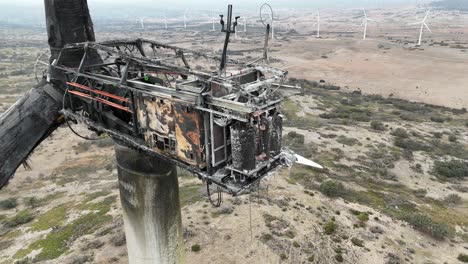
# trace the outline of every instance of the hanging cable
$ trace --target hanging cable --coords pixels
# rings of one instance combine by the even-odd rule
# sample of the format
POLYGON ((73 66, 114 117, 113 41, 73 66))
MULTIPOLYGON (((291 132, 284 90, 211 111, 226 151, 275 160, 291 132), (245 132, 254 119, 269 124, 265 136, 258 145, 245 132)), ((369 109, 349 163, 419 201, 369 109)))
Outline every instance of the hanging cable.
MULTIPOLYGON (((72 132, 73 133, 77 136, 81 138, 86 140, 90 140, 95 141, 100 139, 102 138, 91 138, 84 136, 81 135, 73 129, 69 122, 69 120, 65 115, 64 118, 65 122, 69 128, 72 132)), ((69 88, 67 86, 67 89, 65 91, 62 102, 62 109, 65 110, 65 100, 68 93, 69 88)))
POLYGON ((218 185, 217 190, 217 199, 216 203, 214 202, 213 201, 211 197, 210 186, 210 184, 207 180, 207 193, 208 199, 212 206, 215 207, 220 207, 220 206, 222 203, 222 192, 220 187, 218 185))

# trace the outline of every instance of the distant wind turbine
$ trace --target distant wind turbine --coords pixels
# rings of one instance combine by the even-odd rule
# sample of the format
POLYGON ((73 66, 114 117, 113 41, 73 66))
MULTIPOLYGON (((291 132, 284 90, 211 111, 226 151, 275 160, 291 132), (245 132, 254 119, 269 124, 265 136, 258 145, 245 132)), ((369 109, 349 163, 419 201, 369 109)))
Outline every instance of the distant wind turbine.
POLYGON ((364 25, 364 29, 363 40, 366 40, 367 36, 367 30, 368 22, 371 21, 376 21, 372 19, 369 19, 366 13, 365 9, 363 9, 364 16, 364 20, 362 24, 361 25, 361 26, 364 25))
POLYGON ((141 28, 144 29, 145 28, 144 23, 144 18, 141 18, 140 20, 141 28))
POLYGON ((421 22, 412 23, 409 25, 421 25, 420 28, 420 32, 418 42, 418 46, 422 45, 421 44, 424 27, 426 27, 429 32, 432 33, 432 32, 426 23, 426 21, 430 12, 428 9, 425 16, 421 22))
POLYGON ((215 31, 215 18, 212 12, 211 23, 212 21, 212 30, 210 31, 215 31))
POLYGON ((187 28, 186 18, 186 14, 184 12, 184 30, 188 29, 187 28))
POLYGON ((167 18, 165 10, 164 12, 164 21, 165 29, 167 30, 168 29, 167 24, 167 18))

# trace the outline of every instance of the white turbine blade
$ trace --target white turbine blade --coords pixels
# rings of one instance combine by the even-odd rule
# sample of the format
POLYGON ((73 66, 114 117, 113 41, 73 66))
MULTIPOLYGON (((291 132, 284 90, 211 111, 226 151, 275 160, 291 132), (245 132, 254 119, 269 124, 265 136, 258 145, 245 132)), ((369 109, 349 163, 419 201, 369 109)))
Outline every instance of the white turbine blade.
POLYGON ((369 21, 376 22, 376 20, 372 19, 368 19, 370 18, 366 19, 369 21))
POLYGON ((297 163, 308 166, 313 167, 319 169, 324 169, 324 167, 312 161, 301 156, 297 154, 294 154, 297 160, 296 159, 296 163, 297 163))
POLYGON ((367 15, 365 9, 363 9, 364 15, 367 20, 367 15))
POLYGON ((424 23, 424 25, 431 34, 432 32, 431 30, 426 23, 424 23))
POLYGON ((426 13, 425 18, 424 16, 423 22, 425 22, 430 12, 429 9, 426 13))
POLYGON ((420 22, 416 22, 412 23, 407 24, 409 25, 419 25, 422 23, 420 22))

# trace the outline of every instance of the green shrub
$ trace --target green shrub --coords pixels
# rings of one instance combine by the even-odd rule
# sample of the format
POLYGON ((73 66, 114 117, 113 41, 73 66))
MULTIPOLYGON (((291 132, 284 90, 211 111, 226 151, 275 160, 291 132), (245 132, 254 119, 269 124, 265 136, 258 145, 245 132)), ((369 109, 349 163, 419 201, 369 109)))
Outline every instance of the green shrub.
POLYGON ((407 139, 398 137, 394 139, 394 145, 398 147, 412 151, 429 151, 433 148, 428 144, 427 144, 424 142, 411 139, 407 139))
POLYGON ((334 233, 336 231, 337 227, 336 223, 334 221, 331 221, 327 222, 324 226, 324 230, 325 234, 330 235, 334 233))
POLYGON ((447 224, 443 223, 433 223, 431 227, 431 231, 430 235, 434 238, 438 240, 442 240, 446 238, 447 237, 451 237, 453 233, 453 231, 447 224))
POLYGON ((34 197, 27 197, 23 199, 25 200, 24 201, 25 205, 31 208, 35 208, 39 206, 41 203, 42 202, 38 199, 34 197))
POLYGON ((0 207, 3 209, 9 209, 16 208, 17 204, 17 199, 15 198, 8 198, 8 199, 1 201, 0 202, 0 207))
POLYGON ((319 188, 320 191, 325 195, 331 197, 339 197, 345 194, 346 191, 344 185, 341 183, 336 181, 330 180, 322 183, 321 184, 319 188))
POLYGON ((444 178, 462 178, 468 176, 468 162, 464 161, 456 160, 452 160, 450 161, 435 161, 434 164, 433 172, 438 176, 444 178))
POLYGON ((367 213, 363 212, 362 212, 357 215, 357 219, 362 222, 367 222, 369 219, 369 215, 367 213))
POLYGON ((315 257, 316 256, 312 255, 308 257, 308 261, 310 262, 314 262, 315 258, 315 257))
POLYGON ((390 134, 396 137, 403 138, 408 138, 409 136, 409 135, 405 129, 401 128, 398 128, 396 129, 390 134))
POLYGON ((385 130, 385 126, 383 122, 377 121, 373 120, 375 121, 371 121, 370 125, 373 130, 381 131, 385 130))
POLYGON ((451 142, 456 142, 457 140, 457 136, 452 134, 453 135, 449 135, 448 140, 451 142))
POLYGON ((359 141, 358 140, 353 138, 349 138, 345 136, 342 136, 342 135, 337 138, 337 142, 342 144, 345 145, 349 146, 353 146, 359 143, 359 141))
POLYGON ((408 215, 404 217, 406 221, 416 229, 431 236, 436 239, 441 240, 445 239, 447 237, 452 237, 455 231, 445 223, 439 223, 433 222, 431 218, 426 215, 419 213, 414 213, 408 215))
POLYGON ((464 254, 459 254, 459 256, 457 258, 459 261, 467 263, 468 261, 468 255, 464 254))
POLYGON ((293 245, 295 248, 299 248, 300 246, 300 245, 296 240, 295 242, 294 240, 293 245))
POLYGON ((433 122, 440 123, 444 123, 445 121, 446 120, 442 117, 438 116, 433 116, 429 119, 433 122))
POLYGON ((25 210, 18 213, 18 214, 10 219, 6 220, 4 224, 6 226, 4 227, 10 228, 18 226, 29 222, 34 218, 31 213, 27 210, 25 210))
POLYGON ((337 254, 336 253, 335 258, 336 261, 341 263, 341 261, 342 263, 344 259, 343 258, 342 254, 337 254))
POLYGON ((265 233, 261 235, 260 240, 262 240, 264 242, 268 241, 272 239, 272 235, 267 233, 265 233))
POLYGON ((444 198, 443 201, 445 204, 452 205, 461 204, 462 200, 462 199, 459 195, 455 194, 450 194, 444 198))
POLYGON ((280 255, 280 259, 283 260, 284 260, 288 258, 286 254, 285 253, 281 253, 280 255))
POLYGON ((199 252, 201 250, 201 246, 199 244, 195 244, 191 246, 191 250, 194 252, 199 252))
POLYGON ((354 236, 351 240, 351 241, 353 244, 354 245, 359 247, 363 247, 364 245, 363 241, 355 237, 354 236))

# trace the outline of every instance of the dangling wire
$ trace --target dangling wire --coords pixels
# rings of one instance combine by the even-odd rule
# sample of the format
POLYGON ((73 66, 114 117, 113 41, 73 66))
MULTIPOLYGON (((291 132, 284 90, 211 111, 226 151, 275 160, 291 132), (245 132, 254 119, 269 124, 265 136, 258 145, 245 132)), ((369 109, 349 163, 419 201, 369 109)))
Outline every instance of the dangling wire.
POLYGON ((220 187, 218 185, 217 190, 217 199, 216 203, 211 199, 210 184, 211 183, 207 182, 207 193, 208 199, 212 206, 215 207, 220 207, 220 206, 222 203, 222 192, 220 187))
MULTIPOLYGON (((73 129, 69 122, 69 120, 65 115, 64 118, 65 122, 69 128, 72 132, 73 133, 77 136, 81 138, 86 140, 90 140, 95 141, 101 139, 99 138, 91 138, 84 136, 81 135, 73 129)), ((65 91, 62 102, 62 109, 65 110, 65 102, 66 96, 68 93, 69 88, 67 86, 67 89, 65 91)))
POLYGON ((252 217, 251 202, 251 193, 249 193, 249 224, 250 230, 251 242, 253 242, 253 238, 252 223, 252 217))

